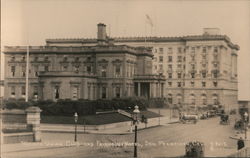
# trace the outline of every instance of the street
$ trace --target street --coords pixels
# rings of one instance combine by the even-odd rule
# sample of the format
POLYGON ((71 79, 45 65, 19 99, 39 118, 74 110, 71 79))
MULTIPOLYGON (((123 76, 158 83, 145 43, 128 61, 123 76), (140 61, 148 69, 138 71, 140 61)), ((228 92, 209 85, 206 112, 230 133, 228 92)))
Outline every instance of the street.
MULTIPOLYGON (((205 156, 211 157, 226 156, 236 151, 236 140, 231 139, 228 137, 234 134, 233 126, 234 122, 234 118, 231 118, 231 125, 219 125, 219 117, 211 118, 207 120, 201 120, 196 124, 189 123, 185 124, 178 123, 161 126, 139 131, 138 134, 138 157, 166 157, 183 156, 185 153, 185 143, 192 141, 200 141, 205 143, 205 156)), ((74 143, 74 133, 42 133, 42 143, 32 143, 33 150, 27 150, 12 152, 4 152, 2 156, 5 158, 28 158, 69 157, 79 158, 82 157, 133 157, 133 150, 134 134, 124 135, 113 135, 91 134, 78 134, 78 143, 74 143), (43 146, 44 148, 37 149, 35 146, 43 146)), ((25 146, 26 144, 19 144, 25 146)))

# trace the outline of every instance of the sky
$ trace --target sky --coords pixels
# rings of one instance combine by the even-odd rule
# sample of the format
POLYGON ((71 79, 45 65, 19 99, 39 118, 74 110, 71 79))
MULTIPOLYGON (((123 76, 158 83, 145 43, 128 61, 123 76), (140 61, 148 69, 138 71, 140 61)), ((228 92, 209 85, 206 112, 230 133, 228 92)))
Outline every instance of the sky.
POLYGON ((230 37, 231 41, 239 45, 241 50, 238 53, 239 99, 244 100, 250 100, 250 43, 250 1, 246 0, 154 0, 2 0, 1 11, 1 42, 2 46, 9 45, 9 46, 22 45, 44 45, 47 38, 95 38, 97 30, 96 25, 101 22, 106 24, 108 35, 115 37, 134 36, 173 36, 196 35, 202 34, 203 28, 220 28, 220 32, 230 37), (153 23, 152 31, 146 23, 146 15, 149 15, 153 23))

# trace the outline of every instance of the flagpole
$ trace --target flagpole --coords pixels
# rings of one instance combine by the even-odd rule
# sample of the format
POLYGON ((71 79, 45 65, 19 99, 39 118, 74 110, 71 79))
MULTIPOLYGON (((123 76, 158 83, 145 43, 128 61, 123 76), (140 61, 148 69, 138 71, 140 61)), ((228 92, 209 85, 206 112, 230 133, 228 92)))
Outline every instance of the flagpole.
POLYGON ((146 44, 146 39, 147 29, 146 25, 147 27, 147 23, 145 19, 145 36, 144 34, 145 38, 145 46, 146 44))
POLYGON ((29 77, 29 44, 27 47, 27 53, 26 57, 27 55, 26 60, 26 84, 25 97, 25 101, 28 102, 28 98, 29 94, 28 96, 29 84, 29 79, 28 81, 29 77))

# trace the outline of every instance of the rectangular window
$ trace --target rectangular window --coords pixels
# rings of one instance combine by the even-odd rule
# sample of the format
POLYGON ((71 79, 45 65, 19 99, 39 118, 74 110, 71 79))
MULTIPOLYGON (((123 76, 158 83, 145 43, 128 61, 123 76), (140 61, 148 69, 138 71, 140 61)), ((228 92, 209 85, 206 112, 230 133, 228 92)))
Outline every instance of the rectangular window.
POLYGON ((195 56, 193 56, 195 55, 191 56, 191 60, 194 61, 195 61, 195 56))
MULTIPOLYGON (((67 71, 68 67, 68 65, 63 65, 62 69, 63 71, 67 71)), ((44 70, 45 72, 45 68, 44 66, 44 70)))
POLYGON ((182 53, 182 48, 180 46, 178 49, 178 53, 182 53))
POLYGON ((91 66, 87 66, 87 72, 90 73, 91 73, 91 66))
POLYGON ((159 70, 162 71, 163 69, 163 65, 159 65, 159 70))
POLYGON ((214 78, 217 78, 218 77, 218 73, 214 72, 213 75, 214 78))
POLYGON ((202 59, 205 60, 206 60, 206 54, 203 53, 202 55, 202 59))
POLYGON ((218 86, 218 82, 214 81, 216 82, 213 82, 214 87, 217 87, 218 86))
POLYGON ((192 88, 193 86, 194 88, 195 83, 192 81, 190 83, 192 88))
POLYGON ((102 99, 105 99, 106 97, 106 87, 102 87, 102 99))
POLYGON ((181 63, 180 65, 179 63, 177 66, 178 69, 181 69, 182 67, 181 63))
POLYGON ((206 73, 203 72, 202 75, 203 78, 206 78, 206 73))
POLYGON ((88 99, 92 98, 91 97, 91 86, 89 84, 88 89, 88 99))
POLYGON ((168 78, 172 78, 172 73, 168 73, 168 78))
POLYGON ((11 66, 11 74, 13 78, 15 75, 15 66, 11 66))
POLYGON ((106 77, 106 66, 102 66, 101 72, 101 76, 104 77, 106 77))
POLYGON ((168 56, 168 62, 172 62, 172 56, 168 56))
POLYGON ((206 87, 206 82, 202 82, 202 87, 206 87))
POLYGON ((38 56, 34 57, 34 61, 37 62, 38 61, 38 57, 36 57, 38 56))
POLYGON ((73 86, 72 95, 72 99, 74 99, 74 100, 78 98, 78 90, 79 90, 78 86, 73 86))
POLYGON ((182 56, 177 56, 177 62, 182 62, 182 56))
POLYGON ((21 93, 22 97, 25 97, 26 94, 26 90, 25 86, 22 86, 21 89, 21 93))
POLYGON ((54 89, 54 97, 55 99, 59 99, 60 97, 59 90, 59 86, 55 86, 54 89))
POLYGON ((9 89, 12 89, 10 90, 11 92, 11 97, 15 97, 15 87, 13 86, 9 89))
POLYGON ((180 80, 181 77, 181 73, 178 73, 177 75, 180 80))
POLYGON ((38 87, 36 86, 34 86, 33 93, 34 99, 37 100, 38 98, 38 87))
POLYGON ((191 73, 191 78, 195 78, 195 73, 191 73))
MULTIPOLYGON (((48 72, 49 70, 49 66, 45 65, 47 66, 44 66, 44 71, 48 72)), ((66 68, 67 70, 67 67, 66 68)))
POLYGON ((191 53, 195 53, 195 47, 192 47, 191 49, 191 53))
POLYGON ((39 67, 38 66, 34 66, 34 69, 35 77, 39 76, 38 75, 38 71, 39 67))
POLYGON ((79 71, 79 65, 75 65, 74 68, 74 70, 77 74, 79 71))
POLYGON ((22 66, 22 77, 25 77, 26 75, 26 66, 22 66))
POLYGON ((116 65, 115 68, 115 76, 118 77, 121 75, 121 66, 120 65, 116 65))
POLYGON ((172 48, 170 48, 172 47, 168 48, 168 53, 172 53, 172 48))
POLYGON ((181 82, 177 82, 177 86, 180 87, 181 87, 181 82))
POLYGON ((163 53, 163 48, 159 48, 159 52, 162 53, 163 53))
POLYGON ((116 87, 115 90, 115 92, 116 98, 120 98, 120 87, 116 87))
POLYGON ((171 87, 172 86, 172 82, 168 82, 168 86, 171 87))
POLYGON ((168 65, 168 69, 171 70, 172 70, 172 65, 168 65))
POLYGON ((44 61, 48 61, 49 57, 48 59, 48 56, 45 56, 44 61))
POLYGON ((163 56, 159 56, 159 62, 163 62, 163 56))
POLYGON ((193 64, 191 64, 191 69, 194 70, 195 70, 195 65, 193 64))
POLYGON ((218 48, 216 46, 214 49, 215 54, 216 53, 218 52, 218 48))
POLYGON ((203 47, 202 52, 205 53, 206 53, 206 47, 203 47))

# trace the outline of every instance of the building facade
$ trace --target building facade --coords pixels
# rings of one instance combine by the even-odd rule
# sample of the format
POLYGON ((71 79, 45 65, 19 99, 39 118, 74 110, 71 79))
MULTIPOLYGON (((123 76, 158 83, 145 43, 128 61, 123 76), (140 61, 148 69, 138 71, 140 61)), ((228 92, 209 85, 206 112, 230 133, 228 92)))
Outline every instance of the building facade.
POLYGON ((96 45, 90 46, 62 46, 58 47, 54 46, 33 46, 28 48, 24 47, 5 47, 5 61, 6 65, 5 74, 5 99, 13 98, 17 99, 26 97, 26 91, 25 87, 27 71, 26 72, 27 54, 27 49, 29 53, 29 70, 28 83, 29 81, 28 95, 29 99, 55 100, 62 99, 88 99, 92 100, 99 99, 106 99, 135 96, 143 96, 148 98, 163 97, 164 91, 165 76, 152 74, 152 68, 153 56, 151 48, 141 47, 133 47, 125 45, 114 45, 113 40, 102 40, 107 37, 104 31, 106 25, 98 24, 98 41, 96 45))
MULTIPOLYGON (((97 39, 47 39, 45 48, 55 52, 39 50, 40 54, 39 59, 46 54, 51 63, 45 61, 39 61, 39 64, 45 66, 38 68, 41 69, 47 69, 45 65, 49 66, 50 72, 45 73, 41 72, 39 76, 39 83, 43 87, 47 87, 57 85, 63 82, 56 83, 54 78, 48 76, 49 74, 53 75, 57 74, 58 79, 63 80, 62 77, 67 70, 73 73, 75 62, 71 61, 75 58, 74 49, 95 48, 102 46, 106 46, 106 50, 102 49, 104 53, 97 53, 89 62, 85 59, 79 59, 84 66, 79 68, 79 72, 86 73, 89 71, 88 65, 94 62, 92 76, 88 74, 84 75, 87 81, 80 80, 81 77, 66 88, 71 89, 78 83, 85 84, 85 87, 92 85, 92 89, 98 89, 95 94, 89 95, 94 99, 99 98, 103 90, 99 85, 106 81, 108 85, 114 89, 116 82, 121 80, 113 79, 114 75, 114 60, 118 60, 123 64, 121 72, 123 73, 123 83, 118 83, 122 85, 120 96, 133 94, 141 96, 158 97, 165 97, 170 104, 194 105, 199 106, 211 104, 220 104, 228 109, 237 107, 238 90, 237 85, 237 53, 239 46, 231 42, 229 37, 220 34, 219 29, 211 28, 204 29, 203 35, 176 37, 145 37, 109 38, 106 34, 106 26, 103 24, 98 24, 97 39), (144 47, 148 47, 152 48, 152 54, 141 56, 125 53, 116 54, 117 56, 109 52, 114 47, 118 47, 120 45, 127 45, 125 47, 132 47, 136 49, 144 47), (100 79, 101 72, 105 70, 105 64, 102 66, 98 66, 100 61, 106 62, 104 60, 111 65, 105 72, 110 75, 105 79, 100 79), (63 61, 64 55, 68 55, 71 63, 68 67, 63 61), (63 53, 57 53, 64 49, 68 49, 63 53), (58 74, 52 71, 62 70, 58 74), (107 43, 113 45, 108 47, 107 43), (166 80, 164 82, 164 76, 166 76, 166 80), (97 93, 99 93, 99 97, 96 97, 97 93), (53 63, 58 63, 53 66, 53 63), (62 65, 65 65, 65 70, 62 65)), ((78 92, 81 97, 87 98, 89 92, 86 87, 84 92, 78 92)), ((109 96, 114 96, 115 90, 109 90, 109 96)), ((13 71, 10 66, 6 71, 10 73, 13 71)), ((85 55, 78 53, 85 57, 91 56, 90 54, 85 55)), ((6 54, 10 54, 14 51, 6 51, 6 54)), ((10 93, 11 89, 6 92, 7 97, 10 93)), ((6 64, 12 56, 8 56, 6 64)), ((95 52, 100 52, 99 47, 95 52)), ((33 69, 39 69, 34 65, 33 69)), ((70 82, 70 76, 66 79, 70 82)), ((74 91, 79 91, 76 87, 74 91)), ((51 96, 51 94, 42 94, 51 96)), ((119 91, 118 87, 115 91, 119 91)), ((48 98, 46 96, 41 98, 48 98)))

